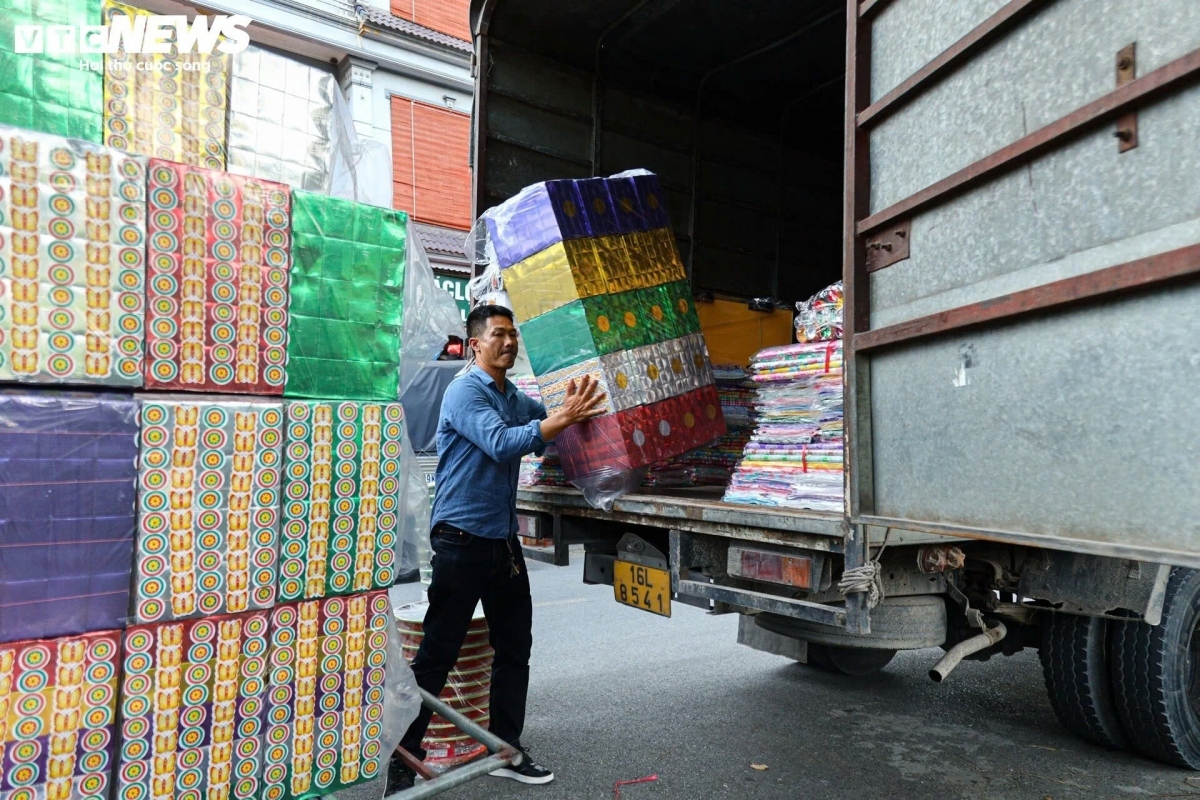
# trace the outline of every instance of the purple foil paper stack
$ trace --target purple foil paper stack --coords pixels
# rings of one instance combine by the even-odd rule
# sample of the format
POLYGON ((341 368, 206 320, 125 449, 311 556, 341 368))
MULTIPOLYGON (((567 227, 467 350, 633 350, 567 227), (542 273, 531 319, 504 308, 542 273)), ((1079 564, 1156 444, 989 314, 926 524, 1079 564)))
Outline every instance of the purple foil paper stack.
POLYGON ((128 615, 130 577, 135 536, 138 439, 138 405, 128 395, 8 390, 0 392, 0 642, 51 638, 122 627, 128 615))

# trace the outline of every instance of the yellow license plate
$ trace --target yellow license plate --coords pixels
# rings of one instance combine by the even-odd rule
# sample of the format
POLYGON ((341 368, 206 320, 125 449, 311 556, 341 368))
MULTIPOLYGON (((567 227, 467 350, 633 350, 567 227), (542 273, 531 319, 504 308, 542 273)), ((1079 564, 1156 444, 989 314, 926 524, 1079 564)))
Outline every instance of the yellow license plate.
POLYGON ((614 597, 617 602, 667 617, 671 617, 671 599, 670 576, 667 570, 644 566, 618 560, 614 564, 614 597))

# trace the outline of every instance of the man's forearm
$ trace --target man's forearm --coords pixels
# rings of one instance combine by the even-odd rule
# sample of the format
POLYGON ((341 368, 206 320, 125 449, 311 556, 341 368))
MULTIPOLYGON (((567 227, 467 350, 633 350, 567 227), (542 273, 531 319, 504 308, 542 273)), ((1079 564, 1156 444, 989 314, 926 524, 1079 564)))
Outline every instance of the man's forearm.
POLYGON ((540 425, 540 429, 543 440, 548 442, 554 439, 559 434, 567 428, 578 422, 561 409, 549 415, 546 419, 541 421, 540 425))

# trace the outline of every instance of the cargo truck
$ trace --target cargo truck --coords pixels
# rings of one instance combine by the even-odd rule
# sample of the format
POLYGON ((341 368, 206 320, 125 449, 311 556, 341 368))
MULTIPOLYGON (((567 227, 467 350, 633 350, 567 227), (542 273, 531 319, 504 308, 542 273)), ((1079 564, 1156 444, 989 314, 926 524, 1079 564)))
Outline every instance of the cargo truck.
POLYGON ((940 680, 960 661, 1038 648, 1053 708, 1067 728, 1094 743, 1200 769, 1200 283, 1200 6, 1192 0, 807 0, 474 0, 473 204, 477 215, 534 182, 648 168, 663 182, 681 255, 698 298, 800 300, 837 279, 846 281, 846 514, 731 506, 704 489, 634 493, 599 511, 570 489, 531 488, 518 496, 523 532, 554 544, 532 555, 565 565, 571 544, 585 545, 584 580, 614 584, 614 597, 664 615, 679 601, 741 615, 741 641, 846 674, 870 674, 902 649, 943 647, 930 676, 940 680))

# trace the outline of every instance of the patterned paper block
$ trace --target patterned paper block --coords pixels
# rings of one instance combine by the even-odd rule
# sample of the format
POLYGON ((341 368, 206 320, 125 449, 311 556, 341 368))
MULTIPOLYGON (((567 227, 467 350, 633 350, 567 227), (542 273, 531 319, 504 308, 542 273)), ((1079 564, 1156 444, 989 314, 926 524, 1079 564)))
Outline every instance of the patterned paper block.
POLYGON ((272 613, 272 630, 268 721, 267 725, 263 800, 296 800, 324 795, 378 777, 382 745, 384 693, 388 638, 387 625, 391 609, 386 590, 343 597, 278 605, 272 613))
POLYGON ((0 641, 43 639, 120 628, 128 613, 130 574, 134 551, 138 444, 138 407, 131 397, 118 394, 85 394, 11 389, 0 392, 0 641))
MULTIPOLYGON (((112 147, 134 153, 211 169, 225 169, 227 87, 232 57, 215 49, 211 53, 199 54, 197 45, 189 52, 180 54, 172 33, 168 34, 169 52, 162 54, 127 54, 122 47, 104 58, 103 102, 105 143, 112 147)), ((112 26, 115 18, 149 16, 151 12, 109 0, 104 0, 103 14, 104 24, 112 26)))
POLYGON ((110 781, 115 747, 120 631, 108 631, 67 638, 17 642, 0 646, 0 797, 4 800, 106 800, 110 793, 110 781))
POLYGON ((657 176, 644 172, 637 175, 551 181, 531 186, 486 216, 485 221, 501 268, 506 269, 555 244, 576 239, 613 237, 668 228, 669 224, 657 176))
POLYGON ((275 602, 278 579, 279 514, 283 440, 283 402, 264 400, 222 400, 165 395, 142 398, 140 481, 140 508, 135 617, 141 623, 270 608, 275 602))
POLYGON ((145 227, 145 161, 101 146, 0 125, 0 380, 141 386, 145 227))
POLYGON ((17 0, 3 5, 3 25, 0 29, 0 120, 19 127, 55 135, 76 138, 99 144, 102 140, 102 54, 56 53, 16 53, 18 26, 93 26, 101 24, 100 0, 17 0), (84 64, 94 65, 95 69, 82 68, 84 64))
POLYGON ((330 134, 333 94, 338 84, 330 71, 251 45, 235 56, 230 94, 228 171, 281 182, 297 188, 318 192, 325 191, 329 178, 331 147, 330 134))
POLYGON ((407 249, 407 217, 406 213, 302 191, 293 191, 293 266, 290 313, 287 396, 386 401, 398 399, 400 342, 407 249))
POLYGON ((285 408, 286 426, 283 514, 279 600, 284 601, 339 595, 392 586, 394 578, 394 550, 398 529, 401 445, 403 410, 399 403, 379 404, 352 402, 288 401, 285 408))
POLYGON ((577 384, 586 374, 596 380, 605 398, 599 407, 605 412, 622 411, 685 394, 712 383, 712 374, 703 337, 697 334, 631 350, 621 351, 540 376, 538 382, 541 398, 551 413, 563 404, 571 381, 577 384))
POLYGON ((644 289, 596 296, 574 301, 530 320, 522 321, 519 328, 534 374, 541 375, 594 358, 691 335, 699 332, 699 324, 686 281, 644 289))
POLYGON ((283 185, 151 158, 148 177, 149 213, 146 382, 147 388, 271 395, 281 394, 286 381, 290 245, 290 192, 283 185))
POLYGON ((117 783, 119 800, 200 800, 215 798, 256 800, 261 797, 269 663, 268 646, 269 611, 129 627, 125 633, 122 690, 122 743, 117 783))
POLYGON ((567 480, 575 480, 612 472, 626 471, 667 459, 709 443, 725 433, 724 419, 715 386, 709 385, 680 396, 606 415, 564 431, 556 441, 567 480))

